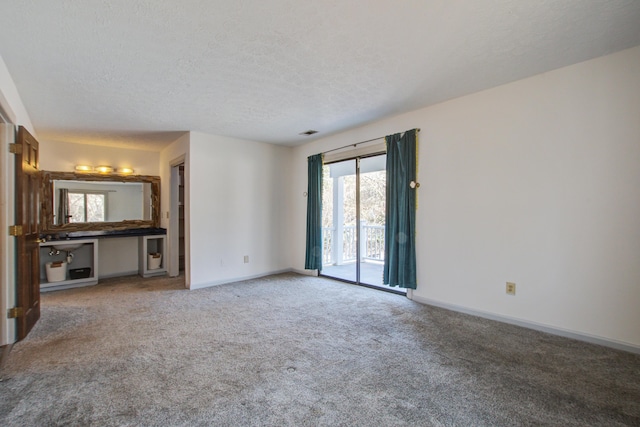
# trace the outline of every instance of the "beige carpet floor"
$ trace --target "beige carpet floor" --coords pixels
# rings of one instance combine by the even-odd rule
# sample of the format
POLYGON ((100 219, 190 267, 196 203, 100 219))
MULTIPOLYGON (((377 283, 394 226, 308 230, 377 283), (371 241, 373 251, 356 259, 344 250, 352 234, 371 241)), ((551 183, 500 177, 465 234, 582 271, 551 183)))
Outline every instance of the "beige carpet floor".
POLYGON ((640 425, 640 356, 419 304, 400 296, 321 278, 286 274, 194 291, 183 290, 181 279, 133 277, 105 280, 97 286, 42 294, 42 318, 26 340, 16 344, 0 376, 0 426, 283 426, 401 426, 511 426, 515 425, 600 426, 640 425))

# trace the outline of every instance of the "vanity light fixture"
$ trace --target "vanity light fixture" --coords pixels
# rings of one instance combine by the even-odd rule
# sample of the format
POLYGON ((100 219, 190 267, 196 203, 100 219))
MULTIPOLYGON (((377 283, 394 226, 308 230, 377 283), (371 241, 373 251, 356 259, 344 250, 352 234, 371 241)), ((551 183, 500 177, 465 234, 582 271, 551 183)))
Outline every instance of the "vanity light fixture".
POLYGON ((131 168, 127 167, 122 167, 124 168, 119 168, 115 171, 119 174, 133 174, 134 172, 135 171, 131 168))
POLYGON ((111 173, 113 172, 113 168, 111 166, 101 165, 102 166, 98 166, 94 169, 99 173, 111 173))
POLYGON ((88 165, 76 165, 75 167, 75 171, 78 172, 91 172, 93 171, 93 167, 88 165))

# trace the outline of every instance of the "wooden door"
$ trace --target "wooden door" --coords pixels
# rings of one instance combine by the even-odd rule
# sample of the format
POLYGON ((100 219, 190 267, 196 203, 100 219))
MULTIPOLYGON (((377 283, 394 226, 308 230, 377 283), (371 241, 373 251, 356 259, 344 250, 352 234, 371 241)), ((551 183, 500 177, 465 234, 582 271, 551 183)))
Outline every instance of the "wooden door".
POLYGON ((40 187, 41 177, 38 171, 39 163, 39 145, 36 139, 24 128, 20 125, 16 142, 15 157, 15 195, 16 219, 17 261, 16 283, 17 307, 16 317, 17 323, 17 341, 24 339, 40 317, 40 271, 39 258, 40 208, 40 187))

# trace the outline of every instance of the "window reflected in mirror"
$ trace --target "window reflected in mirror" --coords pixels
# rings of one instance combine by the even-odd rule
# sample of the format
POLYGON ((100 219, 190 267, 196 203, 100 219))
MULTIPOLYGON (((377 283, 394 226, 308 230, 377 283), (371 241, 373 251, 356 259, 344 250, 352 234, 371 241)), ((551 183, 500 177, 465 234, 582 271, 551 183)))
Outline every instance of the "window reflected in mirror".
POLYGON ((96 193, 74 190, 73 192, 69 192, 66 201, 68 205, 68 213, 67 217, 69 223, 88 222, 102 222, 106 221, 106 203, 107 193, 96 193))

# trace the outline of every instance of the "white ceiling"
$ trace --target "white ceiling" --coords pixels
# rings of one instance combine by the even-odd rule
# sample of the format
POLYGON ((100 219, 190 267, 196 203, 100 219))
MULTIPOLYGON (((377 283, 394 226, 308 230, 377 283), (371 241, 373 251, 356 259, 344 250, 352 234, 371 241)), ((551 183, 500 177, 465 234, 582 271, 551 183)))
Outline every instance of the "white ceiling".
POLYGON ((640 0, 216 0, 133 0, 88 1, 84 0, 4 1, 0 15, 0 53, 16 83, 40 139, 158 149, 188 130, 293 146, 390 116, 631 47, 640 44, 640 0), (298 135, 309 128, 320 132, 312 137, 298 135))

